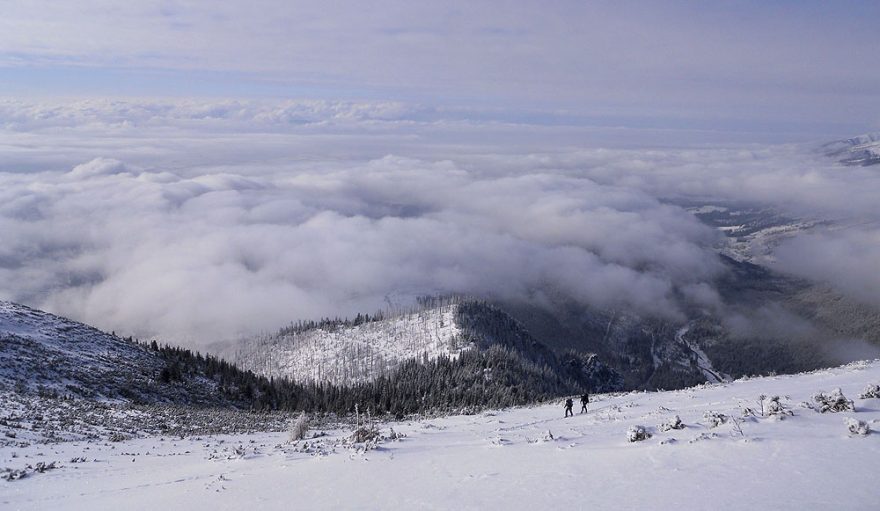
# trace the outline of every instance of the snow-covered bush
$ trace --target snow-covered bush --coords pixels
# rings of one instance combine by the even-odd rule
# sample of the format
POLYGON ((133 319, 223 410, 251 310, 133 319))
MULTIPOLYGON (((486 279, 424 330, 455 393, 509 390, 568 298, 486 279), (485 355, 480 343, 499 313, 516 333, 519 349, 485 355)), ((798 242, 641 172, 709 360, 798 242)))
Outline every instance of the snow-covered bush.
POLYGON ((39 473, 43 473, 49 470, 57 469, 56 462, 53 461, 48 463, 44 462, 38 462, 35 464, 34 471, 39 473))
POLYGON ((302 412, 298 418, 291 421, 288 431, 289 437, 289 442, 291 442, 304 439, 308 429, 308 418, 305 412, 302 412))
POLYGON ((122 442, 128 440, 128 437, 118 432, 114 432, 107 438, 111 442, 122 442))
POLYGON ((13 481, 25 478, 34 473, 43 473, 60 467, 54 462, 41 462, 36 462, 34 466, 29 465, 22 469, 15 469, 5 468, 0 471, 0 479, 8 481, 13 481))
POLYGON ((7 481, 11 481, 18 480, 24 478, 28 476, 28 471, 25 469, 14 469, 4 468, 0 473, 0 478, 7 481))
POLYGON ((317 456, 324 457, 336 452, 337 445, 325 439, 313 439, 297 443, 293 445, 293 451, 296 452, 309 454, 313 456, 317 456))
POLYGON ((644 426, 638 425, 634 425, 629 428, 627 432, 627 438, 629 442, 633 442, 642 441, 651 438, 651 434, 647 432, 644 426))
POLYGON ((510 445, 512 442, 508 439, 507 439, 497 435, 489 439, 491 445, 496 446, 503 446, 510 445))
POLYGON ((707 423, 710 428, 714 428, 724 424, 728 421, 728 416, 722 413, 712 411, 708 411, 704 413, 703 418, 707 423))
POLYGON ((365 426, 359 428, 355 430, 349 438, 351 443, 362 443, 366 442, 375 441, 379 436, 379 431, 374 428, 365 426))
POLYGON ((383 438, 388 440, 391 441, 398 441, 407 436, 403 433, 401 433, 395 432, 394 428, 390 428, 390 431, 388 435, 383 437, 383 438))
POLYGON ((820 392, 813 397, 818 406, 819 413, 849 411, 855 411, 853 401, 846 398, 842 393, 841 389, 837 388, 828 394, 820 392))
POLYGON ((703 432, 698 435, 689 441, 690 444, 702 441, 717 438, 719 436, 715 433, 703 432))
POLYGON ((787 416, 793 415, 793 412, 780 402, 780 396, 773 396, 764 400, 762 405, 765 415, 781 420, 787 416))
POLYGON ((669 418, 659 425, 659 429, 664 432, 672 430, 677 430, 684 429, 685 426, 678 415, 676 415, 670 418, 669 418))
POLYGON ((407 436, 406 435, 395 431, 391 428, 389 434, 382 434, 378 428, 372 423, 368 423, 360 427, 355 430, 352 435, 342 440, 342 445, 347 446, 352 450, 360 453, 364 453, 379 448, 380 444, 392 441, 399 441, 407 436))
POLYGON ((849 417, 844 420, 849 432, 854 435, 865 436, 869 434, 870 430, 869 426, 866 422, 858 420, 854 418, 849 417))
POLYGON ((866 386, 864 391, 860 396, 861 399, 880 398, 880 384, 870 384, 866 386))

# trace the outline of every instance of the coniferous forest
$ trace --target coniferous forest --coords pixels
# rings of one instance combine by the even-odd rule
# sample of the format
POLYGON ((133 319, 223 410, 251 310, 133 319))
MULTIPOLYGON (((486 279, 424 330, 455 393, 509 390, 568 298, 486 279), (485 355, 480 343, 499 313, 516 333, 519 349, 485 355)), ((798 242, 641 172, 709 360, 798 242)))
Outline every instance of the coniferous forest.
MULTIPOLYGON (((503 311, 479 301, 465 301, 460 304, 456 314, 466 342, 473 343, 478 349, 465 350, 455 358, 444 356, 430 359, 426 356, 407 360, 394 370, 367 382, 345 385, 322 382, 295 382, 282 378, 269 378, 241 369, 222 359, 183 348, 149 343, 149 347, 161 355, 166 364, 157 377, 161 382, 172 385, 201 377, 213 380, 225 399, 238 406, 258 410, 281 410, 344 414, 352 412, 357 404, 361 410, 370 410, 377 414, 403 415, 432 412, 467 411, 527 404, 578 393, 618 390, 622 384, 619 375, 593 357, 573 352, 558 356, 531 336, 503 311)), ((332 322, 324 321, 319 324, 325 328, 334 326, 332 322)), ((317 323, 296 326, 300 328, 319 327, 317 323)), ((375 320, 361 317, 360 321, 375 320)))

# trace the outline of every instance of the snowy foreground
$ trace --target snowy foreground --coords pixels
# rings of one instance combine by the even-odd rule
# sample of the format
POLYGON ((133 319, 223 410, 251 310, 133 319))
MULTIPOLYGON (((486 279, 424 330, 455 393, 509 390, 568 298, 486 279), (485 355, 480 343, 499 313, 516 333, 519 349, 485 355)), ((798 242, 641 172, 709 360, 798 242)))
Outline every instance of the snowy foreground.
POLYGON ((289 444, 287 432, 186 438, 139 438, 121 442, 85 441, 1 447, 0 466, 15 469, 54 462, 58 467, 0 483, 1 509, 450 509, 774 509, 876 509, 880 491, 880 433, 850 433, 846 419, 855 418, 880 431, 880 398, 859 398, 867 385, 880 383, 880 360, 794 376, 760 378, 672 392, 596 396, 589 413, 563 420, 561 404, 381 425, 378 443, 350 444, 351 429, 327 430, 327 435, 289 444), (812 395, 838 388, 854 403, 855 411, 820 413, 812 395), (644 441, 628 442, 627 430, 640 424, 652 436, 644 441), (665 431, 659 426, 678 415, 685 428, 665 431), (780 396, 775 414, 768 398, 762 415, 759 395, 780 396), (392 429, 403 438, 392 439, 392 429))

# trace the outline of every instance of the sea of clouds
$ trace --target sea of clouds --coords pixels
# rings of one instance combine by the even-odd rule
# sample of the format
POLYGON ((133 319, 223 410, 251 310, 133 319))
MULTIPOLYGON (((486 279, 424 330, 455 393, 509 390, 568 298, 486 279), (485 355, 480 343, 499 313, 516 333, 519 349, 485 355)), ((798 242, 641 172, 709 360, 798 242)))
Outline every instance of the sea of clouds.
POLYGON ((108 330, 199 345, 279 327, 293 320, 368 312, 424 294, 458 293, 541 302, 550 291, 591 307, 627 307, 645 314, 681 319, 685 307, 722 308, 714 282, 724 271, 716 252, 722 236, 674 202, 682 199, 744 201, 815 219, 846 220, 847 229, 815 230, 787 241, 776 251, 778 269, 830 284, 866 303, 880 305, 880 230, 876 199, 880 191, 880 169, 840 166, 810 145, 657 145, 655 134, 616 130, 609 144, 607 129, 506 122, 392 102, 123 100, 34 102, 0 101, 0 297, 64 314, 108 330))

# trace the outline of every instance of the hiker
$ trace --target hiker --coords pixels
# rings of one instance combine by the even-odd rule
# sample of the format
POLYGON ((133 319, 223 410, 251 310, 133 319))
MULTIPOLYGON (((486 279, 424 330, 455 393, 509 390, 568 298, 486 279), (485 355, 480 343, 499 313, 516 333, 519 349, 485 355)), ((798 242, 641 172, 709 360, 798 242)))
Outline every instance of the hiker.
POLYGON ((572 411, 573 404, 573 400, 569 397, 565 402, 565 415, 566 419, 569 415, 573 416, 573 409, 572 411))
POLYGON ((587 413, 587 406, 589 402, 589 395, 586 391, 581 397, 580 401, 582 405, 581 412, 579 413, 587 413))

